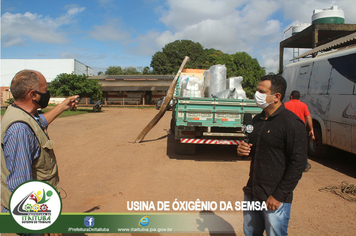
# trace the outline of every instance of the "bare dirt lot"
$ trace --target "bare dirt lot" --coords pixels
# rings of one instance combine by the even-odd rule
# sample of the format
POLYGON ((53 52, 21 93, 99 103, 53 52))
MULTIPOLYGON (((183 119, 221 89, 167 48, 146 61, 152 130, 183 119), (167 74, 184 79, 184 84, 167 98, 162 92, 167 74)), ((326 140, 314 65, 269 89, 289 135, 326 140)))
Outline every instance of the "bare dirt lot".
MULTIPOLYGON (((177 155, 173 151, 174 139, 169 127, 172 112, 167 112, 160 122, 149 132, 143 142, 137 144, 133 142, 140 132, 156 114, 158 110, 150 109, 112 108, 104 107, 103 112, 97 113, 90 113, 82 115, 57 119, 49 127, 49 135, 55 142, 55 149, 60 173, 61 195, 64 199, 62 212, 88 212, 103 213, 128 212, 127 201, 168 201, 172 202, 176 199, 184 201, 194 201, 198 199, 202 201, 243 201, 242 189, 248 178, 250 161, 238 158, 236 154, 236 148, 227 146, 212 146, 204 145, 198 146, 196 155, 192 156, 177 155)), ((327 160, 310 160, 312 167, 310 171, 304 174, 294 193, 289 231, 289 235, 355 235, 356 229, 356 203, 349 202, 331 193, 321 192, 317 189, 332 185, 340 185, 343 180, 356 185, 356 172, 355 155, 348 155, 342 152, 335 152, 334 158, 327 160)), ((220 217, 233 228, 235 235, 243 235, 242 226, 243 220, 241 211, 227 212, 216 211, 215 214, 220 217)), ((207 229, 203 235, 209 235, 207 229)))

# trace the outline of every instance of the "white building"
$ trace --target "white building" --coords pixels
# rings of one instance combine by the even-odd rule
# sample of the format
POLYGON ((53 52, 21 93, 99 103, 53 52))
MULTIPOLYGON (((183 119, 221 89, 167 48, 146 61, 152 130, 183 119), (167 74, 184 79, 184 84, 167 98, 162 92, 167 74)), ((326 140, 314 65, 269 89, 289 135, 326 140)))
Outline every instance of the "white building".
POLYGON ((75 59, 1 59, 1 81, 0 86, 10 86, 11 81, 15 74, 20 71, 24 69, 30 69, 35 70, 40 72, 44 75, 48 82, 50 82, 56 78, 58 74, 65 73, 70 74, 72 73, 80 75, 85 74, 89 76, 93 76, 93 69, 90 67, 80 62, 75 59))

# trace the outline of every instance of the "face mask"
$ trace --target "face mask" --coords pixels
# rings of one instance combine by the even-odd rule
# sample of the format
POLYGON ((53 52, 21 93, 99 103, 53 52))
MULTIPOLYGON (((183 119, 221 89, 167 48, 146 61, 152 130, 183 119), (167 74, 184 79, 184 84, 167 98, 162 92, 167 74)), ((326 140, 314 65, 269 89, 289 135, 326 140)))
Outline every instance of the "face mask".
POLYGON ((50 94, 48 90, 46 93, 41 93, 37 91, 35 92, 38 93, 40 95, 40 99, 37 103, 36 99, 35 102, 42 108, 46 108, 49 102, 50 96, 50 94))
MULTIPOLYGON (((267 95, 266 94, 263 94, 257 91, 256 90, 255 97, 254 95, 255 101, 256 103, 259 108, 264 109, 269 106, 269 105, 273 103, 273 101, 269 103, 266 102, 267 95)), ((272 95, 268 95, 269 96, 273 96, 274 94, 272 95)))

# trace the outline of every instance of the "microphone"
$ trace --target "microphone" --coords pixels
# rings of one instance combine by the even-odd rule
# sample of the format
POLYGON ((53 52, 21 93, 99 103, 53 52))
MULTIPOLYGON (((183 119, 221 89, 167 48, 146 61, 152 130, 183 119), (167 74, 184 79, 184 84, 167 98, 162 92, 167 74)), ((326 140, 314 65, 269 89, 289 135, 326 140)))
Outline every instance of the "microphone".
POLYGON ((252 133, 254 128, 252 124, 253 124, 252 118, 252 114, 250 113, 245 113, 243 117, 243 132, 245 135, 245 137, 244 142, 247 143, 249 142, 249 138, 248 135, 252 133))

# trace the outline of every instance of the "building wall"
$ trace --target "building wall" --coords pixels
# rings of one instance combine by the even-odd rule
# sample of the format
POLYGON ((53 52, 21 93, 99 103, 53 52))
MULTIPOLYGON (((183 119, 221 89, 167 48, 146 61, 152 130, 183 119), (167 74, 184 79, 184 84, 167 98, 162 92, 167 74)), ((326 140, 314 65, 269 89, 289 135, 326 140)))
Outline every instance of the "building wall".
POLYGON ((5 87, 1 87, 1 106, 4 107, 2 106, 6 106, 8 105, 4 102, 6 101, 10 98, 12 98, 13 97, 10 91, 9 92, 9 87, 7 86, 5 87))
POLYGON ((74 60, 74 70, 73 68, 74 73, 79 75, 84 74, 89 76, 93 76, 93 72, 94 73, 92 68, 76 60, 74 60))

